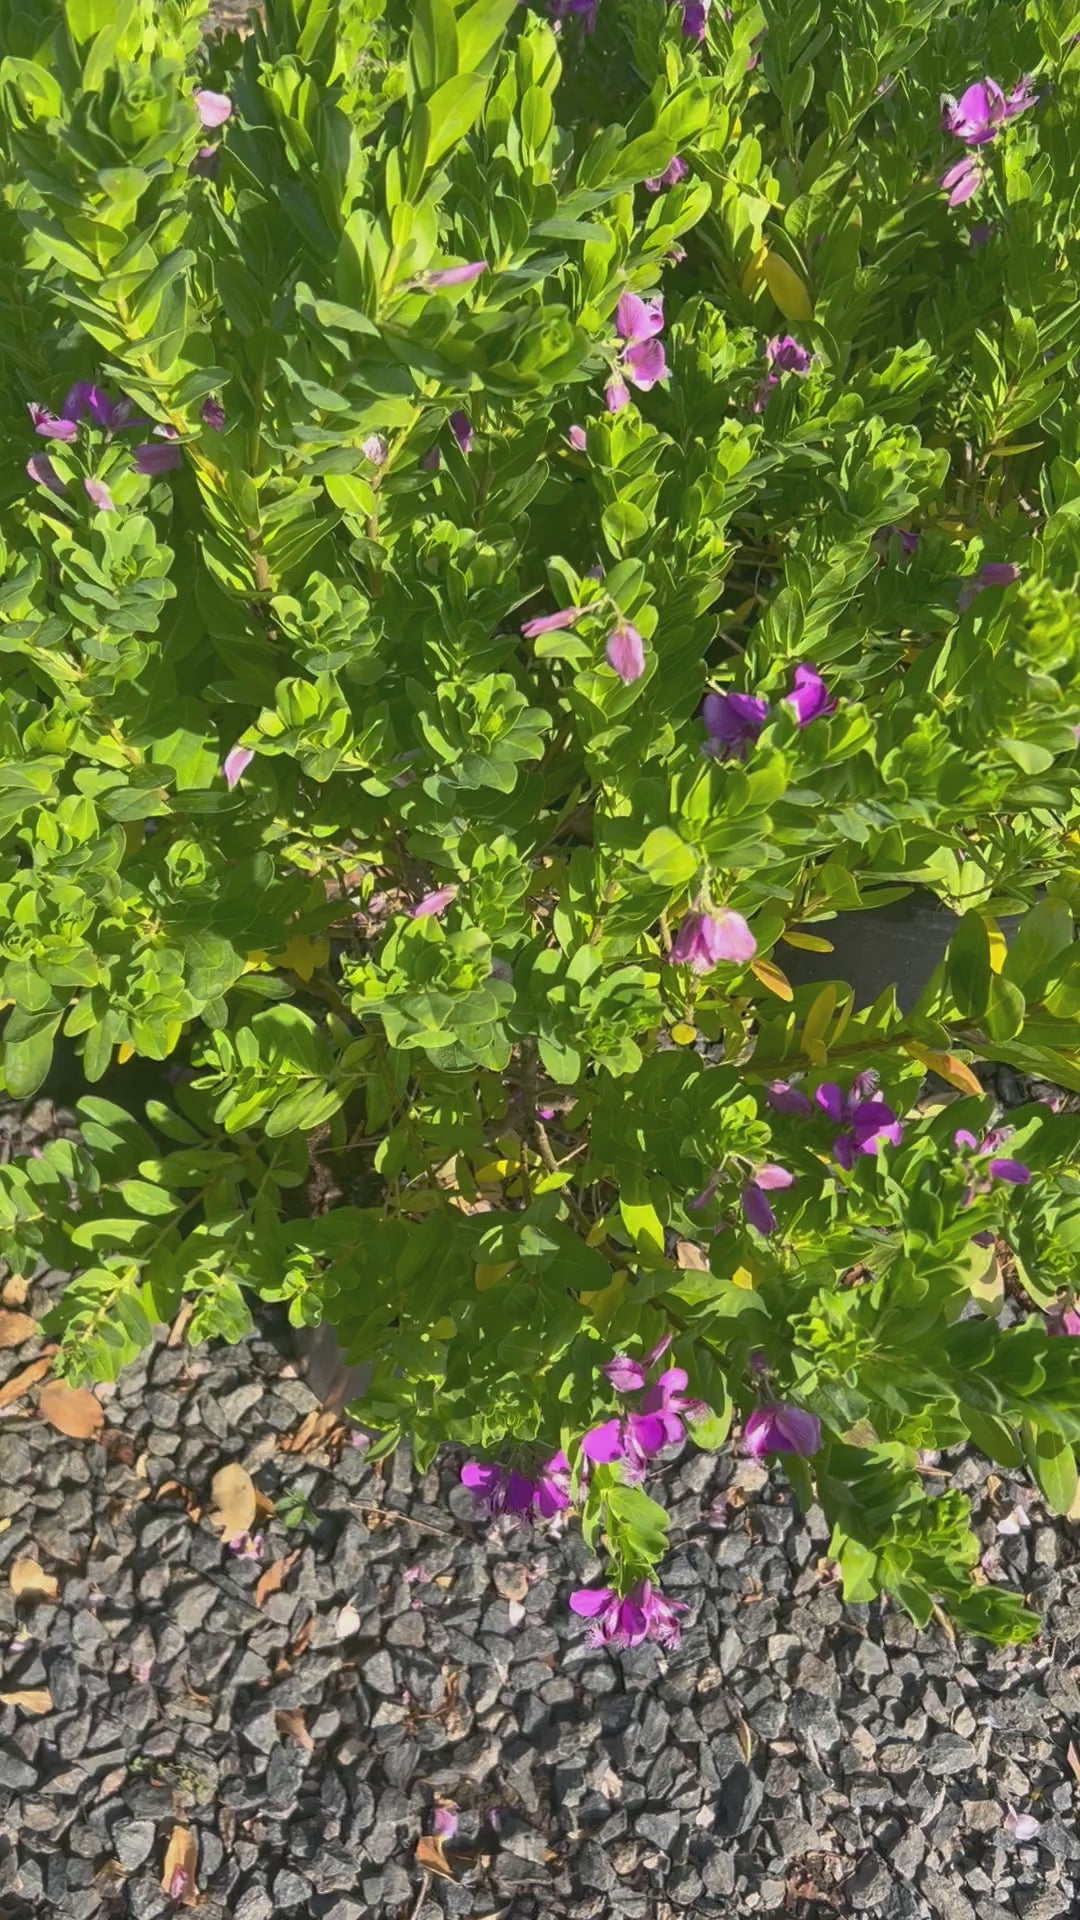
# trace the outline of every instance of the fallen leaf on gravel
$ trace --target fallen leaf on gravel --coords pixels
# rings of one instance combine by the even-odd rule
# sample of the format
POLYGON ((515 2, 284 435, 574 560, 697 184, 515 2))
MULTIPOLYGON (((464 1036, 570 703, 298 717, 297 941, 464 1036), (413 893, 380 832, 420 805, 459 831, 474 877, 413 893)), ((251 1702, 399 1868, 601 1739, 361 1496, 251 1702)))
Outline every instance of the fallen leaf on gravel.
POLYGON ((335 1633, 338 1640, 347 1639, 358 1631, 361 1623, 359 1615, 355 1607, 348 1603, 339 1610, 335 1625, 335 1633))
POLYGON ((257 1505, 255 1488, 248 1473, 239 1463, 231 1462, 217 1471, 211 1483, 211 1491, 215 1509, 209 1516, 226 1542, 251 1531, 255 1521, 257 1505))
POLYGON ((444 1854, 442 1837, 438 1835, 423 1835, 417 1840, 415 1848, 415 1858, 424 1871, 449 1879, 455 1878, 447 1862, 444 1854))
POLYGON ((17 1400, 50 1371, 52 1362, 52 1356, 57 1349, 52 1345, 46 1352, 8 1379, 0 1390, 0 1408, 6 1407, 17 1400))
POLYGON ((52 1695, 47 1689, 32 1689, 7 1692, 0 1692, 0 1703, 20 1708, 27 1713, 36 1715, 51 1712, 53 1705, 52 1695))
POLYGON ((183 1343, 187 1326, 195 1311, 195 1302, 189 1299, 182 1302, 170 1328, 166 1343, 169 1348, 176 1348, 183 1343))
POLYGON ((279 1452, 296 1454, 309 1454, 327 1449, 336 1444, 340 1449, 345 1437, 345 1428, 334 1413, 324 1409, 316 1408, 309 1412, 297 1427, 279 1442, 279 1452))
POLYGON ((1066 1756, 1069 1767, 1078 1783, 1080 1783, 1080 1758, 1074 1745, 1071 1741, 1068 1746, 1066 1756))
POLYGON ((194 1905, 197 1897, 195 1878, 198 1857, 196 1841, 191 1829, 178 1825, 172 1831, 166 1852, 160 1883, 168 1898, 186 1906, 194 1905))
POLYGON ((46 1573, 37 1561, 31 1558, 17 1558, 12 1563, 10 1571, 11 1590, 16 1597, 28 1596, 49 1599, 57 1598, 58 1582, 55 1577, 46 1573))
POLYGON ((255 1607, 261 1607, 270 1595, 280 1590, 283 1582, 299 1554, 299 1548, 282 1560, 272 1563, 262 1574, 256 1584, 255 1591, 255 1607))
POLYGON ((163 1481, 152 1490, 151 1497, 155 1500, 164 1500, 178 1495, 183 1502, 188 1517, 195 1523, 201 1518, 202 1508, 191 1490, 175 1480, 170 1478, 163 1481))
POLYGON ((12 1308, 20 1307, 25 1303, 29 1289, 29 1279, 24 1275, 11 1275, 6 1279, 0 1292, 0 1297, 5 1307, 12 1308))
POLYGON ((73 1388, 61 1381, 51 1381, 43 1388, 38 1401, 38 1411, 47 1422, 57 1430, 72 1438, 87 1439, 95 1437, 104 1423, 104 1411, 94 1395, 87 1388, 73 1388))
POLYGON ((314 1741, 307 1728, 303 1713, 298 1709, 282 1709, 275 1712, 275 1723, 280 1733, 295 1740, 304 1750, 310 1752, 314 1751, 314 1741))
POLYGON ((24 1313, 0 1310, 0 1348, 5 1349, 18 1346, 38 1332, 38 1323, 29 1315, 24 1313))

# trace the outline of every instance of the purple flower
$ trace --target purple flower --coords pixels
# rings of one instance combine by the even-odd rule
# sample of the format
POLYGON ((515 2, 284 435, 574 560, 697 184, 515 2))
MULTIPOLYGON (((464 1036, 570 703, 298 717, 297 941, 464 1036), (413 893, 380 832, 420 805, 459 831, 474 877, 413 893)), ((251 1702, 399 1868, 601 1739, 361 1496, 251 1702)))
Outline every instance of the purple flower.
POLYGON ((384 436, 379 433, 372 433, 361 444, 361 450, 367 459, 371 461, 377 467, 384 465, 388 456, 388 444, 384 436))
POLYGON ((803 376, 809 371, 812 355, 790 335, 770 337, 765 348, 765 358, 770 369, 777 373, 793 372, 803 376))
POLYGON ((136 470, 145 476, 154 477, 176 468, 181 464, 181 456, 180 447, 167 442, 163 444, 144 443, 133 450, 133 460, 136 470))
POLYGON ((1020 568, 1016 563, 987 561, 980 566, 977 576, 980 585, 986 587, 1005 587, 1016 582, 1020 576, 1020 568))
POLYGON ((951 96, 945 95, 942 102, 942 129, 972 146, 984 145, 994 138, 1002 125, 1028 108, 1036 97, 1031 80, 1026 75, 1007 95, 994 79, 987 77, 970 85, 957 101, 951 96))
POLYGON ((449 416, 449 425, 462 454, 467 455, 471 448, 473 437, 473 427, 467 414, 460 410, 455 410, 449 416))
POLYGON ((647 1581, 641 1581, 622 1597, 609 1587, 579 1589, 570 1594, 569 1605, 574 1614, 595 1621, 588 1638, 593 1647, 606 1646, 619 1650, 639 1645, 650 1639, 665 1647, 678 1647, 680 1637, 679 1615, 687 1610, 685 1604, 667 1600, 647 1581))
POLYGON ((423 283, 430 289, 435 289, 470 284, 487 271, 487 264, 484 260, 458 265, 428 272, 423 277, 423 283))
POLYGON ((203 423, 210 429, 219 433, 224 427, 226 418, 225 411, 220 402, 212 397, 207 397, 204 401, 200 410, 200 417, 203 423))
POLYGON ((624 684, 631 684, 640 678, 645 670, 645 657, 643 641, 635 628, 627 622, 622 622, 613 629, 606 642, 605 653, 607 663, 624 684))
POLYGON ((443 1840, 452 1839, 458 1831, 458 1815, 452 1809, 445 1807, 437 1807, 434 1812, 432 1820, 432 1834, 443 1840))
POLYGON ((229 1551, 241 1560, 258 1562, 261 1557, 264 1543, 262 1534, 241 1533, 229 1541, 229 1551))
POLYGON ((671 964, 690 966, 695 973, 706 973, 722 961, 742 963, 751 959, 756 951, 756 941, 744 917, 730 910, 720 910, 714 913, 690 912, 682 920, 668 956, 671 964))
MULTIPOLYGON (((659 295, 647 300, 628 292, 621 296, 616 309, 615 322, 616 332, 624 343, 621 363, 624 374, 638 390, 647 391, 666 376, 667 370, 663 346, 656 336, 664 329, 663 297, 659 295)), ((609 410, 618 410, 612 406, 609 397, 609 410)))
POLYGON ((1025 1164, 1010 1158, 993 1158, 989 1161, 987 1170, 991 1179, 995 1179, 1007 1184, 1018 1185, 1028 1185, 1032 1178, 1030 1170, 1025 1164))
POLYGON ((461 1469, 460 1477, 463 1484, 473 1493, 477 1506, 490 1517, 504 1513, 526 1514, 532 1505, 536 1491, 535 1482, 502 1465, 467 1462, 461 1469))
POLYGON ((673 1335, 668 1332, 640 1362, 624 1354, 617 1354, 599 1370, 618 1392, 625 1393, 640 1391, 645 1387, 648 1369, 665 1353, 672 1343, 673 1335))
POLYGON ((891 1107, 873 1095, 874 1075, 857 1076, 846 1096, 836 1083, 824 1083, 816 1090, 814 1099, 833 1124, 844 1129, 833 1142, 833 1154, 841 1168, 851 1170, 857 1154, 876 1154, 886 1143, 899 1144, 902 1137, 902 1127, 891 1107))
POLYGON ((111 493, 105 484, 93 477, 84 477, 84 488, 87 495, 97 510, 110 512, 115 510, 115 505, 111 493))
POLYGON ((740 692, 710 693, 705 696, 702 715, 708 739, 705 751, 715 758, 745 760, 750 746, 756 741, 768 718, 768 704, 764 699, 740 692))
POLYGON ((975 222, 971 227, 968 239, 969 250, 975 251, 988 244, 992 240, 994 233, 994 228, 991 223, 983 222, 975 222))
POLYGON ((946 171, 940 178, 939 186, 947 196, 948 208, 954 208, 965 203, 973 197, 983 183, 983 173, 979 162, 974 155, 966 155, 946 171))
POLYGON ((648 192, 655 193, 678 183, 688 175, 689 168, 686 162, 676 155, 660 175, 645 179, 643 183, 648 192))
POLYGON ((30 402, 28 408, 35 432, 42 437, 64 442, 72 442, 78 437, 78 423, 76 419, 64 416, 58 417, 54 415, 46 408, 35 402, 30 402))
POLYGON ((599 4, 599 0, 549 0, 549 7, 552 20, 557 23, 569 17, 581 18, 585 33, 591 33, 595 28, 599 4))
POLYGON ((546 1462, 539 1471, 535 1485, 533 1505, 540 1518, 550 1518, 556 1513, 569 1508, 571 1470, 565 1454, 560 1450, 546 1462))
POLYGON ((572 607, 562 609, 545 616, 539 616, 524 623, 521 629, 522 636, 529 639, 535 639, 547 633, 564 629, 573 626, 586 609, 572 607))
POLYGON ((125 424, 130 417, 132 409, 131 402, 124 397, 114 402, 105 390, 91 383, 79 381, 73 384, 65 397, 62 408, 63 418, 78 421, 88 414, 94 424, 110 432, 125 424))
POLYGON ((223 775, 230 790, 236 787, 246 769, 254 757, 254 750, 236 744, 226 755, 222 765, 223 775))
POLYGON ((230 96, 199 88, 192 96, 201 125, 207 129, 217 128, 224 124, 232 114, 233 106, 230 96))
POLYGON ((1045 1331, 1049 1337, 1067 1336, 1072 1337, 1080 1337, 1080 1313, 1074 1309, 1055 1308, 1044 1315, 1045 1331))
POLYGON ((572 423, 567 432, 567 441, 572 450, 580 452, 586 451, 587 445, 587 437, 585 429, 579 425, 572 423))
POLYGON ((685 36, 700 42, 704 40, 706 33, 708 5, 710 0, 680 0, 682 11, 682 31, 685 36))
POLYGON ((753 1458, 759 1460, 769 1453, 793 1453, 809 1459, 821 1446, 820 1422, 813 1413, 794 1406, 775 1404, 755 1409, 749 1416, 745 1424, 743 1437, 746 1450, 753 1458))
POLYGON ((757 1185, 762 1189, 767 1191, 788 1189, 795 1184, 795 1176, 789 1170, 772 1163, 766 1163, 757 1169, 754 1178, 757 1185))
POLYGON ((441 915, 457 896, 458 887, 452 883, 434 890, 422 897, 411 910, 410 916, 413 920, 441 915))
POLYGON ((740 1196, 740 1203, 744 1216, 749 1224, 762 1234, 768 1236, 777 1230, 777 1221, 765 1193, 756 1182, 752 1181, 744 1187, 740 1196))
POLYGON ((423 469, 430 472, 436 472, 440 469, 442 461, 441 453, 438 447, 433 445, 423 456, 420 463, 423 469))
POLYGON ((785 703, 792 708, 799 726, 803 728, 817 718, 826 716, 834 710, 837 704, 835 698, 830 698, 824 681, 812 666, 799 664, 795 667, 793 691, 785 697, 785 703))
POLYGON ((888 525, 883 527, 873 536, 874 544, 880 547, 885 546, 894 538, 899 542, 901 550, 906 556, 911 556, 918 550, 920 543, 920 535, 918 531, 905 529, 897 525, 888 525))
POLYGON ((769 1084, 766 1089, 766 1101, 774 1111, 787 1117, 802 1118, 810 1117, 814 1111, 812 1102, 802 1090, 788 1082, 777 1080, 769 1084))
POLYGON ((629 389, 619 373, 613 373, 605 388, 605 404, 608 412, 614 413, 619 411, 629 403, 630 399, 629 389))
POLYGON ((42 453, 32 455, 28 458, 25 469, 29 477, 38 485, 44 487, 61 496, 64 491, 64 485, 48 455, 42 453))

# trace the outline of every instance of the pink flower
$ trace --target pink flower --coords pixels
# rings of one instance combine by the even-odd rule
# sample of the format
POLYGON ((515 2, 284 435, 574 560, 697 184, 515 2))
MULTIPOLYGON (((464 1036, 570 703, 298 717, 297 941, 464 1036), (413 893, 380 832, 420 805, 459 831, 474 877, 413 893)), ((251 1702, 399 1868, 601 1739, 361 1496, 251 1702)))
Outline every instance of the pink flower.
POLYGON ((203 423, 211 430, 219 432, 224 428, 226 418, 225 411, 220 402, 212 397, 206 397, 200 409, 200 417, 203 423))
POLYGON ((433 1815, 432 1822, 432 1834, 444 1840, 452 1839, 458 1831, 458 1816, 452 1809, 445 1807, 437 1807, 433 1815))
POLYGON ((743 963, 754 957, 757 944, 748 925, 741 915, 730 910, 720 910, 710 914, 698 911, 687 914, 681 923, 668 956, 671 964, 690 966, 695 973, 706 973, 722 961, 743 963))
POLYGON ((429 272, 423 276, 423 283, 430 289, 435 289, 470 284, 487 271, 487 263, 483 261, 465 263, 429 272))
POLYGON ((371 461, 377 467, 384 465, 388 456, 388 444, 383 434, 375 433, 368 436, 361 444, 361 450, 367 459, 371 461))
POLYGON ((876 1073, 857 1075, 846 1096, 836 1083, 823 1083, 815 1092, 814 1101, 834 1124, 844 1129, 833 1142, 834 1157, 840 1166, 849 1171, 854 1164, 856 1154, 876 1154, 884 1144, 899 1144, 902 1137, 902 1127, 893 1110, 884 1101, 873 1097, 877 1080, 876 1073))
MULTIPOLYGON (((623 374, 640 390, 647 391, 666 376, 667 370, 663 346, 656 336, 663 330, 663 298, 659 295, 647 300, 630 292, 622 294, 616 309, 615 321, 616 331, 624 343, 621 361, 623 374)), ((609 397, 609 410, 615 410, 609 397)))
POLYGON ((617 1354, 599 1370, 618 1392, 625 1393, 640 1391, 645 1387, 647 1372, 671 1345, 674 1336, 668 1332, 640 1362, 624 1354, 617 1354))
POLYGON ((457 885, 449 884, 425 894, 411 909, 410 918, 419 919, 441 915, 456 897, 458 892, 457 885))
POLYGON ((38 485, 60 495, 64 493, 64 484, 47 454, 32 454, 27 460, 25 470, 30 478, 38 485))
POLYGON ((606 642, 605 655, 608 664, 624 684, 631 684, 642 676, 645 670, 644 646, 640 635, 632 625, 623 621, 613 629, 606 642))
POLYGON ((526 639, 536 639, 547 633, 564 629, 573 626, 583 613, 584 609, 573 607, 561 609, 549 615, 535 617, 522 625, 521 632, 526 639))
POLYGON ((777 1227, 776 1218, 766 1197, 767 1191, 787 1189, 794 1184, 794 1175, 779 1166, 767 1164, 759 1168, 754 1177, 744 1188, 740 1197, 740 1203, 743 1213, 749 1223, 765 1236, 775 1232, 777 1227))
POLYGON ((206 129, 217 128, 224 124, 232 114, 233 104, 229 96, 203 89, 194 91, 193 98, 201 125, 206 129))
POLYGON ((236 744, 229 752, 223 761, 222 772, 230 790, 236 787, 246 769, 254 757, 254 750, 236 744))
POLYGON ((1044 1317, 1045 1331, 1049 1337, 1080 1337, 1080 1313, 1075 1308, 1062 1308, 1058 1307, 1046 1313, 1044 1317))
POLYGON ((595 1623, 589 1634, 589 1643, 594 1646, 606 1646, 619 1650, 637 1646, 650 1639, 665 1647, 678 1647, 680 1637, 679 1615, 687 1610, 686 1605, 668 1600, 647 1581, 641 1581, 622 1597, 610 1588, 578 1589, 569 1596, 569 1606, 574 1613, 595 1623))
POLYGON ((793 1453, 806 1458, 816 1453, 821 1445, 820 1422, 814 1414, 794 1406, 776 1404, 756 1409, 747 1417, 743 1436, 745 1448, 752 1458, 759 1460, 769 1453, 793 1453))
POLYGON ((951 209, 964 204, 973 197, 983 183, 982 168, 974 155, 966 155, 943 174, 939 182, 940 188, 947 196, 947 204, 951 209))
POLYGON ((1007 95, 996 81, 988 77, 969 85, 958 101, 948 94, 942 98, 942 129, 972 147, 990 142, 1005 123, 1027 109, 1036 97, 1031 79, 1025 76, 1007 95))
POLYGON ((35 402, 30 402, 28 408, 35 432, 41 437, 69 443, 78 437, 78 420, 64 416, 58 417, 54 415, 46 408, 35 402))
POLYGON ((766 1099, 768 1104, 774 1111, 787 1117, 806 1118, 811 1116, 813 1112, 812 1102, 802 1090, 788 1082, 777 1080, 769 1084, 766 1089, 766 1099))
POLYGON ((585 429, 579 425, 572 423, 567 432, 567 441, 572 450, 580 452, 586 451, 587 445, 587 437, 585 429))
POLYGON ((570 1505, 570 1467, 565 1456, 560 1450, 540 1468, 536 1478, 531 1479, 498 1463, 467 1462, 461 1469, 460 1480, 472 1492, 478 1508, 489 1517, 505 1513, 523 1515, 533 1510, 542 1518, 548 1518, 570 1505))
POLYGON ((660 1405, 641 1412, 630 1412, 607 1421, 585 1433, 580 1446, 587 1460, 597 1464, 622 1463, 628 1480, 640 1479, 649 1460, 667 1445, 677 1443, 683 1436, 682 1424, 676 1413, 661 1401, 660 1405))
POLYGON ((108 487, 94 477, 84 477, 83 485, 86 493, 94 506, 100 511, 115 511, 114 501, 108 487))

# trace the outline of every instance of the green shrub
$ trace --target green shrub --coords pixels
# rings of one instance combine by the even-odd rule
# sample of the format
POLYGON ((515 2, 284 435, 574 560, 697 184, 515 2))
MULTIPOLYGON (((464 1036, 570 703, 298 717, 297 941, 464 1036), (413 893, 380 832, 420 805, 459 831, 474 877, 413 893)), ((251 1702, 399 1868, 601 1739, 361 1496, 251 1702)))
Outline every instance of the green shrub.
POLYGON ((574 1598, 606 1637, 678 1632, 650 1583, 665 1546, 664 1514, 638 1480, 665 1440, 722 1446, 736 1417, 751 1451, 783 1451, 798 1497, 824 1506, 849 1599, 889 1590, 922 1622, 934 1607, 1001 1639, 1033 1630, 1017 1596, 972 1582, 977 1547, 959 1495, 926 1496, 917 1454, 971 1440, 1008 1467, 1026 1462, 1055 1511, 1075 1503, 1080 1343, 1069 1336, 1080 1224, 1076 1117, 1035 1100, 1012 1115, 1008 1149, 970 1062, 993 1061, 1080 1091, 1077 786, 1080 453, 1077 418, 1080 14, 1073 0, 733 0, 558 1, 376 0, 267 0, 265 24, 202 41, 203 0, 1 0, 4 511, 0 560, 3 1084, 17 1098, 75 1070, 83 1137, 0 1169, 0 1252, 23 1271, 43 1258, 74 1273, 56 1317, 69 1378, 112 1377, 186 1295, 193 1338, 244 1333, 251 1297, 286 1302, 294 1325, 328 1320, 375 1376, 357 1415, 426 1458, 447 1439, 480 1456, 465 1476, 489 1504, 554 1510, 573 1498, 612 1557, 614 1598, 574 1598), (925 887, 960 915, 948 954, 911 1012, 846 986, 845 914, 902 899, 925 887), (793 988, 784 954, 832 947, 837 983, 793 988), (650 1388, 645 1366, 671 1336, 673 1367, 650 1388), (1003 1274, 1020 1305, 1043 1309, 1002 1324, 1003 1274), (998 917, 1025 915, 1006 953, 998 917))

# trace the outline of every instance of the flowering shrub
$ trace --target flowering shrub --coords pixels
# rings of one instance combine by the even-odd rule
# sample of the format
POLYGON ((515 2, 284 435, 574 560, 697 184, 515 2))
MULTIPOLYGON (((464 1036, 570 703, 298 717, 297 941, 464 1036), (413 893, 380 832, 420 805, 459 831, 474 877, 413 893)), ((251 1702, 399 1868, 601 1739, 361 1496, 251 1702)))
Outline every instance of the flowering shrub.
POLYGON ((357 1414, 383 1438, 464 1445, 464 1480, 487 1509, 542 1523, 574 1507, 609 1561, 606 1584, 571 1597, 603 1641, 677 1638, 681 1608, 661 1592, 666 1516, 642 1481, 682 1438, 781 1460, 799 1500, 821 1502, 848 1598, 888 1591, 921 1622, 935 1609, 1002 1639, 1034 1629, 1017 1595, 981 1584, 964 1499, 923 1486, 919 1450, 972 1442, 1072 1509, 1080 1422, 1078 1121, 1055 1100, 998 1115, 972 1064, 992 1061, 1080 1092, 1079 804, 1080 442, 1076 412, 1079 20, 1072 0, 767 0, 271 0, 250 34, 201 39, 202 0, 3 0, 4 516, 0 561, 3 1083, 16 1098, 76 1072, 82 1136, 0 1169, 0 1251, 20 1270, 43 1258, 73 1274, 54 1323, 69 1378, 112 1376, 185 1298, 191 1337, 243 1334, 252 1296, 285 1302, 294 1325, 327 1320, 375 1376, 357 1414), (920 886, 957 912, 954 937, 912 1011, 846 985, 846 918, 920 886), (835 953, 835 983, 801 988, 784 972, 798 948, 835 953))

